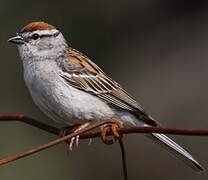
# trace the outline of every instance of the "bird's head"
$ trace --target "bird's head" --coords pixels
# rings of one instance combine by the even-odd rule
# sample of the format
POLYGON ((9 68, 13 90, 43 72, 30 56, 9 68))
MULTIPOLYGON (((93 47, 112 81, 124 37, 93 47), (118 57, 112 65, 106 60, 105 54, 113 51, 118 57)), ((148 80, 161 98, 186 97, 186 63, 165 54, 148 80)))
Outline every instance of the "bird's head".
POLYGON ((20 55, 23 59, 27 58, 40 57, 47 57, 57 55, 65 50, 68 46, 61 32, 53 26, 47 23, 43 22, 32 22, 20 30, 15 36, 8 39, 8 41, 17 45, 20 53, 20 55))

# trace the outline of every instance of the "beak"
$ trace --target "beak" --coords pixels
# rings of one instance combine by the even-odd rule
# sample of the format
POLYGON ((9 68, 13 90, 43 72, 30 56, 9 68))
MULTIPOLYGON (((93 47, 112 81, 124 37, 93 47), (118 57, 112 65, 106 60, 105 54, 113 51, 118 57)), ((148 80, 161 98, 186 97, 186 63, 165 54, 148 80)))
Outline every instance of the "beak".
POLYGON ((8 43, 9 42, 16 44, 24 44, 24 40, 22 36, 21 38, 21 36, 17 34, 17 35, 8 39, 8 43))

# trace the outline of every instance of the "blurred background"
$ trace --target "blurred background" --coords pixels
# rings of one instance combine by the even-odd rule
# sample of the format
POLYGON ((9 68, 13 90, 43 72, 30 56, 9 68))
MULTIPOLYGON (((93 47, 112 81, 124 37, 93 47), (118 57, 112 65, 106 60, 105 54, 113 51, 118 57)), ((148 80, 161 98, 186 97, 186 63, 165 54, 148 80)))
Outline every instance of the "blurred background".
MULTIPOLYGON (((1 54, 0 67, 0 113, 22 113, 45 122, 58 126, 49 119, 35 106, 23 81, 22 65, 18 55, 17 49, 14 45, 7 43, 7 39, 31 21, 44 21, 54 25, 63 33, 70 45, 86 54, 115 80, 122 84, 143 106, 152 116, 166 126, 175 127, 198 128, 208 128, 208 32, 208 2, 204 0, 199 1, 133 0, 128 1, 118 0, 92 0, 88 1, 72 0, 47 1, 43 0, 30 1, 26 0, 2 0, 0 8, 0 50, 1 54)), ((0 167, 0 178, 6 180, 20 179, 25 180, 48 179, 53 180, 62 179, 60 180, 122 179, 121 157, 118 143, 108 147, 102 143, 100 139, 93 139, 93 143, 88 147, 88 141, 81 141, 80 145, 67 155, 67 148, 65 142, 59 145, 15 162, 0 167)), ((158 146, 139 134, 125 136, 124 140, 127 151, 127 159, 129 179, 162 180, 173 180, 178 179, 201 180, 208 179, 207 172, 200 174, 194 172, 158 146)), ((43 144, 53 140, 57 137, 27 125, 13 122, 1 122, 0 127, 0 159, 15 154, 43 144)), ((174 139, 189 150, 204 167, 208 170, 208 137, 201 137, 175 136, 174 139)))

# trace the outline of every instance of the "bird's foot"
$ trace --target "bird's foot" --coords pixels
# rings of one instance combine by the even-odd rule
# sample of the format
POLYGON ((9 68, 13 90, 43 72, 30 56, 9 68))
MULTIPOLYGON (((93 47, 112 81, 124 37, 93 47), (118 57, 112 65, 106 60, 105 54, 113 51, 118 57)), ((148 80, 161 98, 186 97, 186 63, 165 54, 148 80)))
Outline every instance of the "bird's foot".
MULTIPOLYGON (((68 141, 70 141, 68 145, 69 146, 69 150, 72 151, 75 144, 76 144, 77 148, 79 144, 79 137, 81 136, 78 135, 74 137, 73 137, 68 141)), ((74 132, 79 132, 79 131, 84 129, 91 123, 88 122, 86 123, 85 123, 81 125, 78 126, 74 132)))
POLYGON ((119 122, 120 121, 116 121, 112 123, 113 124, 108 125, 102 129, 101 136, 101 138, 104 143, 109 145, 115 143, 115 142, 123 137, 123 135, 118 133, 118 128, 122 128, 123 127, 123 123, 119 122), (108 137, 107 139, 107 135, 110 131, 111 133, 112 131, 113 137, 109 139, 108 137))
MULTIPOLYGON (((70 133, 76 128, 80 126, 80 124, 76 124, 76 125, 69 126, 61 128, 60 129, 59 135, 62 137, 63 137, 70 133)), ((69 145, 71 140, 67 140, 65 141, 67 145, 69 145)))

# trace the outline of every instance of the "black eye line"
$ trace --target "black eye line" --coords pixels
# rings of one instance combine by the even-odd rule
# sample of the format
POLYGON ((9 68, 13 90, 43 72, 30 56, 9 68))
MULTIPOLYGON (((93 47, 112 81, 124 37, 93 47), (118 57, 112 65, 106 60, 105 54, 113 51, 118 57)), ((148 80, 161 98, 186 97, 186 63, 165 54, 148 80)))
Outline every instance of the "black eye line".
MULTIPOLYGON (((39 35, 38 33, 39 37, 39 38, 46 37, 51 37, 52 36, 57 37, 58 36, 60 32, 59 31, 53 34, 49 34, 39 35)), ((30 39, 34 39, 33 38, 34 33, 31 38, 30 36, 30 39)))
MULTIPOLYGON (((52 36, 57 37, 60 33, 60 31, 57 32, 53 34, 47 35, 39 35, 38 33, 39 37, 38 39, 44 37, 42 38, 47 37, 51 37, 52 36)), ((27 38, 24 38, 26 42, 27 40, 27 42, 33 39, 33 37, 34 33, 32 36, 28 36, 27 38)), ((19 35, 23 37, 22 34, 22 32, 18 32, 20 33, 16 33, 16 35, 19 35)))

